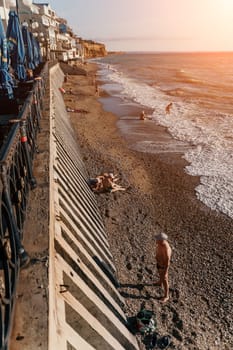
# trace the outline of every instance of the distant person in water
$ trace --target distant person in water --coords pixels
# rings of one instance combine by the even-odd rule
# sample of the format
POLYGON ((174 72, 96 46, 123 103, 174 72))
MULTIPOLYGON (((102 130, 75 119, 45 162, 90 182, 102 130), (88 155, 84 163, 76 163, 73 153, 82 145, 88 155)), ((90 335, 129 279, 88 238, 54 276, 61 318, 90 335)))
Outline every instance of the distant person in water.
POLYGON ((156 259, 158 272, 159 276, 159 280, 154 284, 157 286, 162 286, 164 289, 164 295, 160 302, 164 303, 169 300, 169 290, 168 273, 171 257, 171 252, 172 254, 171 248, 168 242, 167 243, 168 237, 165 233, 161 233, 155 236, 156 244, 156 259))
POLYGON ((173 104, 171 103, 170 103, 166 106, 165 110, 166 114, 170 114, 171 109, 173 104))
POLYGON ((146 115, 144 111, 144 109, 140 114, 140 120, 145 120, 146 119, 146 115))
POLYGON ((147 120, 145 119, 151 120, 152 118, 152 117, 147 115, 144 111, 145 110, 143 110, 140 115, 139 119, 142 120, 147 120))

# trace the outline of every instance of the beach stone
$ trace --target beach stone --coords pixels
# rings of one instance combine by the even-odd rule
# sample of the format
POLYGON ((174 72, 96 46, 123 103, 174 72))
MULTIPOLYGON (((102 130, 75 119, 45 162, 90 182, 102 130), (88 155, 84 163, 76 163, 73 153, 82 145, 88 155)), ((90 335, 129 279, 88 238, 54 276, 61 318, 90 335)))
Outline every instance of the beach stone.
MULTIPOLYGON (((187 164, 182 154, 170 153, 160 153, 154 154, 137 152, 131 148, 132 143, 137 142, 137 136, 132 135, 132 140, 123 137, 117 126, 118 116, 103 110, 93 93, 93 85, 89 87, 85 77, 72 77, 73 84, 72 91, 82 96, 79 108, 89 109, 88 118, 78 118, 71 114, 70 118, 78 139, 83 146, 82 153, 87 158, 85 165, 89 174, 98 174, 104 171, 109 171, 120 174, 120 185, 129 185, 131 190, 123 193, 117 191, 117 196, 112 193, 96 196, 98 207, 103 218, 115 266, 121 284, 142 285, 142 278, 149 295, 154 293, 146 307, 155 308, 158 321, 158 328, 161 334, 166 334, 168 329, 174 332, 174 348, 184 350, 205 350, 215 348, 215 342, 221 334, 222 348, 233 347, 232 335, 231 306, 232 290, 229 286, 232 279, 232 270, 229 263, 232 259, 231 253, 233 225, 232 220, 208 208, 196 198, 195 188, 199 185, 200 177, 188 175, 185 170, 187 164), (152 272, 156 273, 153 234, 164 230, 168 235, 173 251, 172 262, 169 270, 170 300, 166 305, 161 306, 157 301, 162 294, 163 289, 145 285, 151 281, 152 272), (106 209, 110 210, 118 220, 117 226, 106 214, 106 209), (190 330, 196 331, 196 336, 190 336, 190 330), (204 338, 203 349, 198 348, 204 338), (139 273, 138 269, 142 268, 144 273, 139 273), (163 320, 163 312, 168 316, 163 320), (189 346, 189 337, 193 342, 189 346), (187 345, 182 342, 187 338, 187 345)), ((125 311, 128 316, 137 313, 144 298, 149 297, 144 293, 138 293, 137 287, 125 291, 125 311)), ((140 133, 145 132, 145 138, 150 133, 157 138, 168 131, 149 122, 140 133)))
POLYGON ((172 330, 172 334, 177 340, 182 341, 183 339, 183 338, 179 331, 175 328, 172 330))
POLYGON ((182 331, 183 329, 183 321, 179 319, 179 321, 178 319, 175 323, 175 326, 180 330, 182 331))
POLYGON ((105 215, 108 219, 110 217, 110 213, 109 209, 106 209, 105 211, 105 215))
POLYGON ((144 276, 140 273, 137 273, 137 277, 139 281, 142 281, 143 277, 144 276))
POLYGON ((146 270, 148 274, 152 275, 153 273, 153 272, 150 268, 146 267, 145 266, 145 270, 146 270))
POLYGON ((126 265, 126 267, 128 270, 132 270, 132 265, 129 261, 126 265))

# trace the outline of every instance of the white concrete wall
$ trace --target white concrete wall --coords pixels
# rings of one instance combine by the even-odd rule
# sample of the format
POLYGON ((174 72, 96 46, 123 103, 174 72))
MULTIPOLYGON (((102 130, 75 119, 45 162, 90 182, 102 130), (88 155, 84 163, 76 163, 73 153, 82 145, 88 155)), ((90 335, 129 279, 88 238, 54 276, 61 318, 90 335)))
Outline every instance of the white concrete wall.
POLYGON ((69 349, 86 350, 90 349, 107 350, 134 350, 138 349, 136 340, 126 327, 126 318, 122 309, 124 302, 115 285, 94 260, 96 257, 108 265, 113 279, 115 269, 101 218, 96 204, 95 197, 86 183, 87 176, 75 138, 74 132, 71 127, 59 87, 63 84, 64 76, 58 65, 51 69, 50 73, 51 85, 51 116, 50 155, 50 255, 49 278, 49 350, 62 350, 69 349))

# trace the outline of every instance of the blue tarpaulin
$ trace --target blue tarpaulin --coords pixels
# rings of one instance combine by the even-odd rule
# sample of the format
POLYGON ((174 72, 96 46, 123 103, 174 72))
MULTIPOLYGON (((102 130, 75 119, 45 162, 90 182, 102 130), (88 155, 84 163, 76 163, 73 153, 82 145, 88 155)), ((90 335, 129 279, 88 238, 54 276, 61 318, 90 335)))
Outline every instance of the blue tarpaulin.
POLYGON ((20 28, 18 15, 14 11, 10 11, 9 14, 9 20, 6 34, 8 41, 8 45, 10 54, 11 64, 19 81, 26 81, 26 72, 24 64, 25 64, 25 52, 24 45, 21 28, 20 28))
POLYGON ((6 95, 10 99, 14 98, 13 97, 13 81, 11 76, 9 72, 8 58, 8 54, 7 41, 2 21, 1 16, 0 18, 0 89, 3 96, 6 95))

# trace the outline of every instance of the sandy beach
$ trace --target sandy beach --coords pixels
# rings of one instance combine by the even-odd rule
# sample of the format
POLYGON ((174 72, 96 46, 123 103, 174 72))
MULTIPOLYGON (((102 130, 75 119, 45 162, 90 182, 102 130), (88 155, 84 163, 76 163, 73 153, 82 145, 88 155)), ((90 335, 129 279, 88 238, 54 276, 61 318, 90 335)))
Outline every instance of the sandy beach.
MULTIPOLYGON (((99 85, 99 93, 96 95, 96 65, 88 63, 84 68, 88 75, 74 75, 71 70, 63 87, 67 93, 72 88, 72 94, 64 93, 65 106, 80 111, 68 113, 73 127, 76 131, 77 139, 86 168, 91 178, 103 172, 112 172, 120 177, 119 184, 127 188, 128 191, 95 195, 104 222, 120 285, 120 292, 125 299, 127 316, 135 316, 144 302, 147 308, 154 310, 157 320, 157 330, 160 335, 170 334, 172 338, 171 348, 178 349, 205 350, 209 349, 224 350, 233 348, 232 294, 232 267, 233 221, 228 217, 210 209, 196 199, 195 188, 199 182, 199 178, 188 176, 184 170, 186 163, 181 154, 173 152, 152 154, 135 151, 129 147, 133 139, 123 136, 117 125, 118 117, 112 113, 104 110, 98 98, 107 98, 105 91, 99 85), (160 302, 163 291, 154 285, 157 278, 154 235, 162 231, 167 232, 173 253, 169 274, 170 290, 170 299, 164 306, 160 302)), ((149 122, 139 121, 137 127, 161 135, 161 128, 149 122)), ((137 117, 132 113, 131 117, 137 117)))

